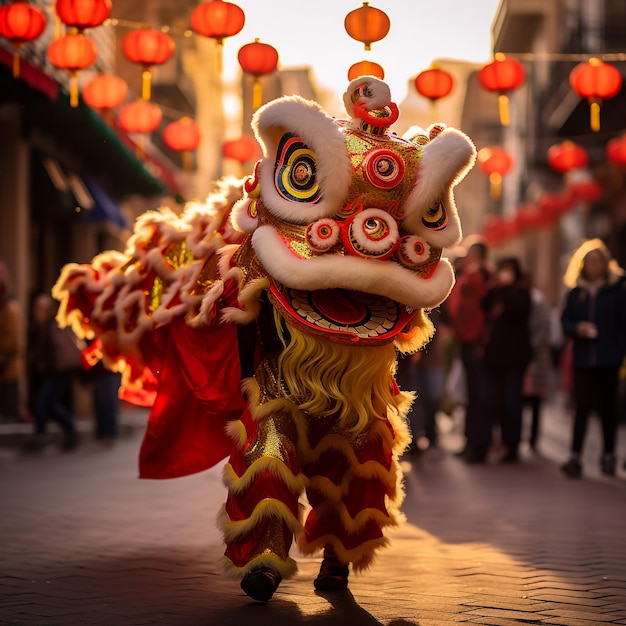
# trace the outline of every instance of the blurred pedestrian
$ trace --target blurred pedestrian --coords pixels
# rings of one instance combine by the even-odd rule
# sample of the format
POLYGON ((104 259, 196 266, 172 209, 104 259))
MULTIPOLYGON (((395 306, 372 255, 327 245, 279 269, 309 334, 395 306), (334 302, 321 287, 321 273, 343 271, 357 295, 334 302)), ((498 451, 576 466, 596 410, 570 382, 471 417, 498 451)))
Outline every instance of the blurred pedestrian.
POLYGON ((71 388, 74 376, 81 368, 80 356, 81 352, 74 334, 69 327, 63 329, 59 328, 55 320, 57 305, 49 294, 40 294, 34 299, 32 328, 29 338, 29 366, 31 370, 35 432, 33 437, 27 444, 28 449, 38 449, 47 443, 47 428, 50 420, 57 421, 63 432, 62 448, 66 450, 74 448, 80 441, 73 414, 67 405, 67 399, 71 394, 71 388))
POLYGON ((412 440, 409 452, 417 453, 436 448, 438 443, 438 437, 436 417, 443 401, 445 377, 445 344, 447 335, 449 331, 442 318, 443 314, 441 309, 431 311, 431 319, 436 331, 430 342, 419 351, 412 355, 399 356, 398 360, 397 381, 402 390, 416 392, 415 400, 407 416, 412 435, 412 440))
POLYGON ((22 314, 17 300, 13 297, 11 277, 8 268, 4 262, 0 260, 0 420, 10 422, 21 421, 20 398, 20 382, 23 376, 23 368, 24 352, 22 334, 22 314))
POLYGON ((483 360, 488 392, 487 410, 483 414, 478 433, 481 449, 486 451, 492 443, 493 426, 499 425, 506 452, 500 462, 517 462, 519 458, 519 446, 521 438, 523 409, 523 388, 524 374, 532 356, 530 333, 531 297, 527 279, 523 273, 518 258, 508 256, 498 262, 493 280, 482 301, 482 305, 486 315, 485 332, 483 337, 484 353, 483 360))
POLYGON ((561 317, 564 333, 571 339, 572 355, 574 418, 570 459, 561 467, 567 476, 576 478, 582 475, 581 456, 590 414, 595 410, 602 423, 603 449, 600 465, 603 475, 614 475, 616 467, 615 453, 617 430, 617 395, 619 370, 626 352, 626 283, 623 271, 617 265, 604 243, 596 238, 583 243, 572 255, 563 281, 569 289, 561 317))
POLYGON ((466 390, 465 431, 466 445, 461 453, 467 462, 485 462, 487 450, 480 432, 484 419, 486 390, 483 364, 481 339, 484 333, 485 313, 480 303, 486 292, 491 273, 488 263, 488 247, 484 241, 476 240, 469 245, 466 255, 459 263, 459 271, 456 282, 446 304, 453 332, 459 347, 459 355, 464 369, 466 390))
POLYGON ((544 401, 552 389, 553 379, 552 352, 552 310, 541 292, 535 288, 531 288, 531 309, 529 325, 532 354, 532 359, 528 365, 524 376, 523 393, 524 406, 529 408, 531 417, 529 443, 532 450, 536 451, 540 432, 541 412, 544 401))
POLYGON ((119 390, 121 383, 121 374, 105 368, 100 357, 100 359, 88 369, 88 376, 93 386, 93 408, 96 421, 96 439, 106 445, 112 445, 118 437, 119 431, 119 419, 120 409, 119 390))

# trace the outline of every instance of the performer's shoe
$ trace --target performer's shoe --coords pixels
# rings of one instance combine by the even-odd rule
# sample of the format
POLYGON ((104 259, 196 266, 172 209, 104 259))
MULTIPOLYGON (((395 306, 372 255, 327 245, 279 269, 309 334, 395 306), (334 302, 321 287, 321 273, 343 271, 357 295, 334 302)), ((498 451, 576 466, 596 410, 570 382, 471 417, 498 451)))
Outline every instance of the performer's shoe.
POLYGON ((320 591, 337 591, 346 589, 348 585, 348 581, 349 569, 348 565, 341 563, 335 555, 330 556, 325 550, 325 555, 321 565, 319 573, 317 577, 314 581, 314 588, 320 591))
POLYGON ((260 602, 268 602, 272 597, 282 580, 282 576, 277 572, 266 566, 258 566, 246 573, 240 583, 241 588, 249 597, 260 602))

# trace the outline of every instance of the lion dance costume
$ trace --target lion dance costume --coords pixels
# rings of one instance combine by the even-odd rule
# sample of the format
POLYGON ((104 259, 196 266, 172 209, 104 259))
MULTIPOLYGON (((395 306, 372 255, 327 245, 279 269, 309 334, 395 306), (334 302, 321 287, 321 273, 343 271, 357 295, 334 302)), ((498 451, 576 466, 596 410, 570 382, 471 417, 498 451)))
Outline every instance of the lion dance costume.
POLYGON ((407 354, 421 348, 433 334, 427 311, 445 300, 454 282, 451 265, 440 253, 462 236, 452 189, 474 164, 475 147, 463 133, 440 124, 425 131, 414 127, 403 139, 388 129, 399 115, 387 85, 372 76, 352 80, 343 98, 350 119, 330 118, 316 103, 295 96, 280 98, 261 107, 253 117, 253 129, 264 154, 246 181, 222 181, 204 205, 187 205, 180 216, 166 208, 140 215, 124 252, 101 253, 88 265, 65 266, 52 292, 61 302, 58 320, 80 335, 95 337, 85 359, 103 358, 106 366, 123 372, 123 397, 152 406, 139 458, 141 478, 170 478, 204 470, 227 458, 223 474, 229 495, 218 519, 224 534, 226 569, 253 599, 268 601, 282 579, 296 573, 296 563, 289 555, 294 538, 304 555, 323 550, 322 565, 314 586, 319 589, 346 588, 350 563, 355 573, 368 567, 378 549, 386 544, 384 528, 398 524, 403 493, 398 458, 411 439, 404 418, 414 394, 400 391, 394 380, 396 350, 407 354))

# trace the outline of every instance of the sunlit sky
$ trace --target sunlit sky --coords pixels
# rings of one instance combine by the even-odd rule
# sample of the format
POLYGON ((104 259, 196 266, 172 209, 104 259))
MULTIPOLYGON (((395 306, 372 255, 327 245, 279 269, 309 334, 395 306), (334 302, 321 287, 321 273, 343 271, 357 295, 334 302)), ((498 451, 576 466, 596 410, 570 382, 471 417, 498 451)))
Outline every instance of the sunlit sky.
POLYGON ((311 0, 304 2, 289 0, 229 0, 241 6, 246 15, 245 26, 239 34, 225 40, 224 55, 224 79, 234 79, 239 71, 237 52, 240 47, 256 38, 275 47, 279 54, 279 68, 311 66, 318 86, 334 91, 340 97, 348 83, 347 71, 352 64, 362 60, 369 60, 381 64, 394 101, 401 102, 407 93, 409 79, 428 67, 434 59, 441 58, 463 60, 480 63, 488 62, 491 57, 491 25, 500 0, 370 0, 370 6, 383 10, 390 17, 391 27, 386 39, 373 43, 371 51, 365 51, 363 44, 351 38, 344 29, 344 18, 349 12, 362 6, 362 0, 311 0))

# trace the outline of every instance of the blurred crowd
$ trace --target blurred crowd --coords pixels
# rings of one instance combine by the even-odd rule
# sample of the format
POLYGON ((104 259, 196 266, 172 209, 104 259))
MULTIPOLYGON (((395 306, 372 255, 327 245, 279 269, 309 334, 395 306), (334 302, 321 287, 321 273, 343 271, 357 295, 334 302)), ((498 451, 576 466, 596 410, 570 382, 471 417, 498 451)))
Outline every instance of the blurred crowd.
POLYGON ((626 420, 624 389, 626 382, 626 278, 601 240, 584 241, 571 257, 563 279, 563 292, 551 303, 532 282, 519 259, 513 256, 491 259, 487 244, 479 238, 470 238, 454 258, 456 283, 447 301, 430 315, 438 332, 420 353, 399 359, 397 379, 402 389, 417 391, 417 397, 409 415, 413 438, 411 453, 416 454, 438 446, 438 415, 456 413, 461 408, 464 446, 456 453, 468 463, 519 463, 522 459, 522 445, 536 452, 541 438, 541 418, 545 403, 560 394, 565 396, 566 405, 572 416, 570 439, 570 458, 561 468, 568 477, 577 478, 584 473, 581 460, 590 419, 597 418, 601 423, 603 452, 598 461, 602 474, 614 475, 617 467, 616 440, 619 422, 626 420))
POLYGON ((56 322, 57 302, 47 293, 37 294, 33 297, 29 312, 25 315, 14 296, 11 277, 5 263, 0 260, 0 421, 5 422, 31 422, 33 427, 32 436, 24 443, 27 451, 39 451, 56 439, 50 436, 50 422, 56 422, 62 435, 59 443, 62 450, 70 450, 79 445, 81 437, 77 425, 74 391, 78 385, 91 396, 91 410, 94 421, 94 435, 105 445, 111 445, 117 439, 120 405, 118 394, 120 375, 104 369, 101 364, 90 368, 83 362, 82 353, 87 344, 77 338, 70 328, 60 328, 56 322))
MULTIPOLYGON (((411 455, 438 447, 440 414, 462 414, 464 446, 456 453, 468 463, 520 463, 522 446, 536 452, 541 439, 542 409, 557 394, 565 394, 571 416, 570 457, 561 469, 572 479, 584 473, 581 460, 589 421, 595 417, 601 422, 603 451, 599 464, 604 475, 614 475, 617 467, 616 444, 619 423, 626 420, 626 277, 600 239, 585 240, 570 258, 559 297, 548 302, 514 255, 492 259, 486 242, 474 236, 457 249, 453 261, 457 280, 447 301, 429 314, 437 331, 429 343, 416 354, 399 357, 396 377, 401 389, 417 392, 408 418, 413 436, 411 455)), ((99 365, 91 366, 80 355, 87 345, 79 341, 69 328, 61 329, 56 322, 57 304, 48 293, 36 294, 26 316, 14 298, 8 267, 0 260, 0 419, 4 422, 31 422, 34 430, 26 448, 37 451, 49 443, 49 423, 56 422, 62 434, 61 449, 71 450, 81 442, 73 403, 76 384, 90 393, 95 438, 108 446, 118 438, 120 376, 99 365)))

